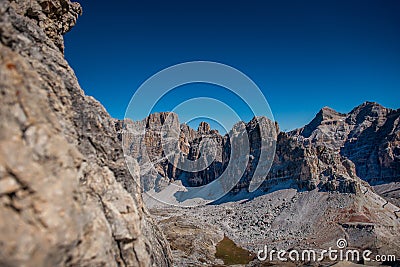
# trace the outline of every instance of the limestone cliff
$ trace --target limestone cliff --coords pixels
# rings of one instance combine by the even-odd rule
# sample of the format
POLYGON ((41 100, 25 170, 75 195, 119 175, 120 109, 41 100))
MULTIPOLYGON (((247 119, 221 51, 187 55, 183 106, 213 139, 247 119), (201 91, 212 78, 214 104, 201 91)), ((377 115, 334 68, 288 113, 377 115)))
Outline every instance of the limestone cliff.
MULTIPOLYGON (((120 143, 117 137, 118 124, 94 98, 85 96, 78 83, 73 71, 63 57, 63 34, 73 27, 81 10, 80 5, 66 0, 37 0, 33 1, 9 0, 0 2, 0 219, 0 266, 171 266, 169 246, 150 218, 142 202, 139 188, 129 173, 125 164, 120 143)), ((133 161, 134 176, 139 176, 138 165, 133 161)))
MULTIPOLYGON (((199 186, 207 184, 219 177, 225 170, 230 160, 231 147, 229 135, 221 135, 204 122, 200 123, 197 131, 192 129, 185 124, 179 124, 179 119, 175 113, 153 113, 143 121, 136 122, 126 121, 126 129, 128 140, 126 144, 126 151, 134 158, 138 159, 141 166, 149 166, 141 169, 141 178, 145 190, 155 189, 160 190, 173 180, 180 179, 185 186, 199 186), (173 123, 171 129, 179 134, 179 147, 185 157, 190 160, 196 160, 206 155, 215 153, 215 158, 207 168, 194 172, 186 172, 176 167, 179 160, 166 157, 162 141, 162 130, 164 122, 168 117, 173 123), (210 146, 208 150, 214 150, 213 153, 201 153, 201 141, 210 139, 215 145, 210 146), (144 133, 139 129, 146 129, 144 133), (150 157, 144 157, 145 153, 150 157), (150 168, 153 163, 154 169, 150 168)), ((272 163, 270 172, 261 178, 266 180, 260 188, 267 190, 272 186, 289 181, 291 181, 293 186, 310 190, 318 188, 322 190, 337 191, 345 193, 358 193, 361 180, 357 177, 355 167, 353 163, 327 146, 322 145, 306 145, 299 141, 297 137, 283 132, 279 133, 278 125, 263 117, 254 118, 245 125, 248 138, 249 151, 247 167, 233 191, 238 191, 242 189, 248 189, 251 182, 254 178, 254 173, 257 167, 265 168, 269 167, 265 160, 260 160, 261 149, 267 149, 261 146, 262 139, 258 120, 265 122, 264 131, 274 135, 272 139, 276 141, 276 153, 269 156, 272 163)), ((232 172, 231 176, 237 175, 232 172)), ((242 146, 240 143, 235 146, 242 146)))
POLYGON ((398 206, 400 206, 400 109, 395 110, 387 108, 373 102, 365 102, 346 114, 339 113, 329 108, 323 108, 310 123, 302 128, 292 131, 287 135, 305 147, 314 147, 318 146, 327 148, 333 154, 339 154, 354 165, 356 175, 373 186, 376 191, 387 200, 398 206))
POLYGON ((400 109, 394 110, 387 108, 373 102, 365 102, 346 114, 341 114, 329 108, 323 108, 309 124, 288 134, 297 139, 304 145, 322 145, 329 148, 334 152, 339 153, 349 159, 355 164, 357 175, 364 180, 372 184, 378 184, 384 182, 396 182, 400 181, 400 109))

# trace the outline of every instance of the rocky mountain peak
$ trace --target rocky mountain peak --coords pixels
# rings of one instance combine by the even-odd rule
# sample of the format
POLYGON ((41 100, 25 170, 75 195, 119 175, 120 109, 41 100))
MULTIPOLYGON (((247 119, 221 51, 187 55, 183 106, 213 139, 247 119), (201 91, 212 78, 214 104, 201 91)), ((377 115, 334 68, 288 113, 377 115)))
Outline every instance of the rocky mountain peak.
POLYGON ((178 122, 178 116, 176 113, 170 112, 159 112, 157 113, 153 113, 148 116, 145 120, 146 126, 146 128, 151 129, 158 128, 164 125, 166 121, 168 124, 172 126, 174 123, 178 122))
POLYGON ((312 121, 311 122, 301 129, 301 135, 307 138, 311 136, 313 132, 323 125, 335 124, 339 121, 343 120, 345 118, 345 114, 342 114, 329 107, 323 107, 316 115, 312 121))
POLYGON ((386 108, 375 102, 369 102, 367 101, 356 107, 351 111, 349 112, 348 117, 346 121, 351 124, 360 124, 366 121, 380 120, 381 121, 386 117, 391 110, 391 109, 386 108))
POLYGON ((345 115, 328 108, 322 109, 311 122, 302 128, 291 132, 288 134, 306 145, 322 145, 348 158, 355 164, 358 176, 367 181, 373 184, 385 181, 397 181, 400 177, 399 167, 400 162, 399 145, 399 139, 400 131, 399 126, 400 114, 399 110, 394 110, 386 108, 375 102, 364 102, 345 115))
POLYGON ((372 110, 380 110, 387 109, 378 103, 371 101, 366 101, 364 102, 353 109, 350 113, 351 113, 356 110, 365 110, 363 109, 372 110))
POLYGON ((197 130, 199 134, 206 134, 210 132, 211 130, 210 125, 206 122, 200 122, 200 123, 197 130))
POLYGON ((322 119, 325 120, 335 119, 336 117, 341 115, 342 114, 333 109, 327 106, 324 106, 317 114, 317 116, 321 116, 322 119))

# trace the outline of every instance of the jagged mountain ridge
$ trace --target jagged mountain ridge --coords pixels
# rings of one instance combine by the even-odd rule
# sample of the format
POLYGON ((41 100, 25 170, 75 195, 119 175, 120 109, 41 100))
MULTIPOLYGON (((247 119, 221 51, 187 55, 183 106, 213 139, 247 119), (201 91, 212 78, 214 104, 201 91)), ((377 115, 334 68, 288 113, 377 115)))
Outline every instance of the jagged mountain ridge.
MULTIPOLYGON (((287 133, 280 132, 277 123, 273 129, 277 131, 276 151, 271 168, 261 189, 265 190, 281 182, 292 181, 294 186, 311 190, 317 188, 342 192, 356 192, 361 179, 372 184, 398 182, 400 170, 400 151, 399 110, 391 110, 371 102, 365 102, 347 114, 343 114, 327 107, 322 108, 311 122, 305 126, 287 133)), ((179 179, 183 180, 187 186, 197 186, 206 184, 217 178, 225 169, 229 161, 230 149, 229 135, 221 135, 204 122, 200 124, 197 131, 184 124, 179 124, 178 116, 173 113, 164 112, 152 114, 141 122, 129 122, 127 128, 132 127, 126 132, 146 128, 145 137, 137 135, 127 142, 129 153, 142 164, 141 153, 145 150, 149 153, 151 162, 155 162, 156 171, 150 174, 146 168, 142 169, 141 176, 145 185, 153 186, 160 190, 172 181, 179 179), (202 139, 207 138, 214 140, 216 144, 217 156, 207 169, 192 173, 187 173, 174 166, 168 159, 163 152, 160 133, 164 122, 168 117, 172 118, 174 129, 179 133, 179 147, 189 159, 194 160, 200 158, 199 145, 202 139)), ((257 166, 260 146, 260 131, 255 118, 246 124, 250 147, 250 158, 245 172, 233 191, 237 191, 248 188, 254 171, 257 166)), ((271 131, 273 127, 267 127, 267 131, 271 131)))
POLYGON ((365 102, 346 114, 341 114, 327 107, 323 108, 309 124, 299 129, 290 132, 289 136, 296 138, 306 146, 310 144, 314 145, 323 145, 344 156, 350 160, 355 164, 357 175, 362 179, 374 185, 379 183, 383 183, 400 181, 400 109, 394 110, 386 108, 374 102, 365 102))
MULTIPOLYGON (((180 179, 188 186, 199 186, 207 184, 219 177, 225 170, 230 160, 231 148, 229 135, 220 135, 218 131, 210 129, 210 125, 205 122, 201 122, 197 131, 184 124, 180 124, 177 114, 168 112, 161 112, 152 114, 142 121, 133 122, 129 120, 125 121, 124 132, 126 139, 124 143, 127 154, 136 159, 142 167, 141 172, 142 183, 145 190, 153 187, 160 189, 170 182, 175 180, 180 179), (179 158, 170 159, 166 156, 163 149, 161 132, 165 121, 168 117, 171 125, 171 131, 179 132, 179 140, 178 145, 185 158, 192 160, 196 160, 207 155, 210 151, 200 152, 204 148, 201 141, 211 142, 215 142, 204 149, 212 150, 216 154, 215 158, 206 169, 195 172, 190 172, 182 170, 176 167, 179 158), (150 161, 154 163, 155 171, 150 168, 150 161), (148 154, 149 158, 144 157, 143 154, 148 154), (145 134, 140 129, 146 129, 145 134)), ((260 155, 261 141, 258 119, 264 123, 266 130, 276 136, 277 130, 277 125, 264 117, 255 118, 246 124, 243 123, 251 144, 249 162, 242 178, 234 189, 237 190, 247 187, 252 176, 260 155)), ((239 123, 232 128, 239 127, 239 123)))

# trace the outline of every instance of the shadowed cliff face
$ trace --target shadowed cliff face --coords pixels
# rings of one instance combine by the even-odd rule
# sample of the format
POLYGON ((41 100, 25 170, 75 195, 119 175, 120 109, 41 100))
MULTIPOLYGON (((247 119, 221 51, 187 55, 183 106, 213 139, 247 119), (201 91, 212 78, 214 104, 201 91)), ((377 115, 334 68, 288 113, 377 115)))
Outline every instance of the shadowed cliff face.
MULTIPOLYGON (((222 136, 218 131, 210 129, 210 125, 202 121, 196 131, 185 124, 179 124, 179 120, 177 115, 173 113, 162 112, 152 114, 142 121, 135 122, 129 121, 125 121, 125 147, 127 154, 138 160, 141 166, 149 166, 141 169, 141 179, 145 190, 149 190, 153 188, 160 190, 166 186, 169 182, 179 179, 184 185, 193 187, 205 185, 213 181, 221 175, 226 169, 230 159, 231 151, 230 139, 228 135, 222 136), (208 163, 206 167, 193 172, 180 169, 177 163, 181 160, 180 156, 172 157, 168 157, 164 149, 162 133, 164 123, 168 116, 171 131, 178 133, 178 140, 177 145, 182 153, 182 157, 192 161, 201 160, 208 163), (215 155, 211 161, 207 159, 207 155, 215 155), (140 130, 145 128, 145 134, 140 130), (155 168, 151 168, 151 161, 155 168)), ((250 154, 250 158, 243 178, 235 188, 240 189, 248 186, 256 166, 255 162, 257 161, 260 153, 261 139, 256 117, 252 121, 243 126, 248 135, 251 146, 249 149, 250 154)), ((272 139, 276 139, 276 131, 274 123, 264 118, 260 118, 266 125, 266 131, 275 133, 272 139)), ((235 146, 241 147, 242 143, 235 146)))
MULTIPOLYGON (((120 143, 117 137, 117 123, 95 99, 84 95, 71 68, 63 57, 63 34, 72 27, 81 11, 79 4, 64 0, 44 1, 17 1, 0 1, 0 219, 0 265, 7 266, 171 266, 169 247, 159 229, 153 223, 143 205, 138 187, 126 167, 120 143)), ((138 165, 133 161, 134 177, 139 175, 138 165)))
MULTIPOLYGON (((126 149, 132 157, 137 159, 141 165, 150 167, 141 169, 141 178, 145 190, 162 190, 169 182, 179 179, 184 185, 193 187, 205 185, 213 181, 221 175, 226 169, 230 159, 231 149, 231 143, 228 135, 222 136, 215 130, 211 130, 208 124, 204 122, 200 124, 197 131, 184 124, 180 125, 177 115, 173 113, 154 113, 141 122, 134 122, 126 121, 127 132, 138 133, 133 136, 127 136, 126 149), (165 154, 161 132, 165 121, 167 117, 171 118, 173 131, 179 132, 179 147, 185 157, 190 160, 196 160, 208 153, 201 153, 201 142, 208 139, 213 141, 215 145, 211 146, 216 155, 214 160, 208 167, 195 172, 186 172, 178 168, 176 163, 180 159, 168 158, 165 154), (145 133, 140 134, 140 129, 146 129, 145 133), (150 168, 152 164, 146 161, 152 161, 154 169, 150 168), (147 159, 143 154, 149 154, 147 159)), ((345 193, 355 193, 360 190, 356 183, 362 182, 357 176, 353 163, 328 147, 321 145, 306 145, 299 141, 297 137, 281 132, 278 136, 279 129, 278 125, 265 118, 261 117, 257 119, 265 122, 264 130, 275 135, 272 139, 276 141, 276 153, 268 156, 273 163, 269 173, 260 178, 265 179, 260 189, 267 190, 274 185, 291 182, 290 187, 312 190, 318 187, 322 190, 337 191, 345 193)), ((247 133, 249 146, 249 154, 247 166, 241 178, 232 191, 236 192, 242 189, 248 189, 257 167, 268 168, 267 163, 260 159, 261 150, 266 148, 261 146, 262 139, 258 120, 254 118, 244 126, 247 133)), ((233 169, 232 177, 241 171, 233 169)), ((243 144, 234 144, 239 147, 243 144)))
POLYGON ((346 114, 341 114, 331 109, 327 108, 322 109, 311 123, 300 129, 289 133, 291 137, 299 139, 305 146, 309 145, 316 146, 324 146, 330 149, 335 153, 339 153, 350 160, 355 164, 356 172, 359 177, 373 185, 382 183, 395 182, 400 182, 400 110, 394 110, 382 107, 381 105, 371 102, 366 102, 346 114))
MULTIPOLYGON (((321 109, 313 120, 306 126, 288 133, 281 132, 277 137, 276 150, 272 166, 261 189, 267 190, 275 185, 289 182, 291 187, 310 190, 317 188, 321 190, 336 191, 344 193, 357 193, 362 179, 373 185, 383 183, 398 182, 400 175, 400 149, 399 110, 393 110, 387 109, 375 103, 366 102, 347 114, 341 114, 327 107, 321 109)), ((143 165, 143 152, 149 154, 149 161, 154 163, 154 170, 142 168, 141 178, 146 190, 153 188, 160 191, 171 181, 179 179, 185 186, 199 186, 207 184, 215 180, 225 171, 230 159, 231 146, 228 135, 222 136, 216 131, 211 129, 207 123, 201 123, 196 131, 184 124, 180 125, 177 115, 172 113, 156 113, 151 115, 142 122, 127 122, 128 131, 137 132, 141 129, 146 129, 144 136, 136 135, 127 142, 127 151, 143 165), (214 148, 216 155, 215 159, 206 169, 195 172, 185 172, 176 167, 176 159, 167 158, 163 150, 161 131, 166 118, 172 118, 174 131, 179 132, 179 148, 187 159, 196 160, 205 156, 200 152, 202 139, 211 139, 215 144, 214 148)), ((238 183, 233 190, 247 189, 253 177, 256 166, 263 163, 259 160, 260 150, 260 129, 255 118, 246 124, 250 147, 249 160, 246 170, 238 183)), ((268 132, 273 128, 267 126, 268 132)), ((277 125, 274 131, 279 132, 277 125)))

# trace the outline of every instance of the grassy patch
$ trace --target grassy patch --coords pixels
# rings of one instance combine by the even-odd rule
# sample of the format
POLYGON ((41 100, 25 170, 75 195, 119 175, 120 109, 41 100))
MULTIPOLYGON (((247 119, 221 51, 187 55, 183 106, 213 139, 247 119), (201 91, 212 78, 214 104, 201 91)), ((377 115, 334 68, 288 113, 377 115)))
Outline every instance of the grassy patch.
POLYGON ((249 251, 237 246, 233 241, 228 238, 229 237, 224 236, 223 240, 222 240, 217 244, 215 257, 224 261, 224 264, 228 265, 241 264, 246 264, 253 260, 256 256, 249 252, 249 251))

